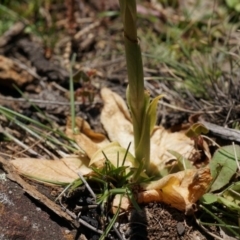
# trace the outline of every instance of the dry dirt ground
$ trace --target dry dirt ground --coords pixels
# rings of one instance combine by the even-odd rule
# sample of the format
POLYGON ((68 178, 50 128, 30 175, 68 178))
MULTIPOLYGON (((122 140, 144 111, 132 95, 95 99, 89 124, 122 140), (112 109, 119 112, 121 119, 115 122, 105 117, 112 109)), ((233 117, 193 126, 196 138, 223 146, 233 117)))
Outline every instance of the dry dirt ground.
MULTIPOLYGON (((48 9, 51 14, 56 13, 56 32, 60 29, 56 36, 54 47, 46 48, 42 39, 31 33, 24 31, 26 24, 18 22, 0 37, 0 105, 6 107, 45 124, 48 123, 26 98, 32 102, 54 122, 61 127, 66 126, 66 119, 70 114, 68 84, 69 86, 69 71, 70 59, 73 52, 77 52, 77 62, 74 69, 80 73, 87 76, 87 81, 75 81, 76 113, 90 123, 94 130, 105 133, 99 121, 102 103, 99 93, 101 87, 106 86, 117 92, 124 98, 126 86, 126 67, 123 52, 123 44, 121 36, 121 23, 113 17, 97 18, 97 12, 105 10, 118 10, 118 5, 113 1, 91 1, 79 2, 77 6, 73 5, 75 14, 75 21, 71 17, 71 9, 56 4, 48 9), (13 84, 24 93, 24 98, 16 89, 13 84), (93 95, 95 100, 90 100, 93 95)), ((43 240, 99 239, 99 233, 80 223, 70 215, 54 201, 62 189, 37 184, 26 179, 19 182, 14 176, 5 179, 4 173, 8 174, 7 169, 0 163, 1 170, 0 189, 0 240, 43 240), (29 185, 43 195, 33 194, 28 194, 33 190, 27 186, 29 185), (42 195, 46 196, 50 200, 46 202, 42 195)), ((193 216, 185 216, 185 214, 161 203, 152 203, 142 207, 142 212, 138 213, 134 210, 127 216, 122 216, 116 225, 117 231, 111 230, 108 239, 113 239, 188 240, 196 239, 203 240, 213 238, 201 229, 197 224, 193 216)), ((48 146, 44 143, 39 143, 12 121, 0 115, 0 147, 1 157, 6 160, 12 157, 26 156, 52 158, 45 150, 48 146), (4 136, 7 131, 31 148, 34 152, 23 148, 13 141, 8 141, 4 136)), ((72 211, 76 211, 76 206, 82 209, 80 218, 96 229, 102 230, 106 227, 102 221, 103 217, 100 207, 90 208, 89 194, 84 188, 79 190, 75 195, 64 203, 72 211)), ((189 116, 189 112, 172 111, 159 116, 158 122, 165 123, 166 127, 177 126, 182 123, 186 123, 189 116)), ((167 89, 165 85, 154 81, 147 84, 153 96, 167 89)), ((195 108, 187 101, 183 102, 182 108, 195 108)), ((209 228, 208 230, 218 235, 217 229, 209 228)), ((163 74, 160 70, 156 70, 152 75, 163 74)), ((145 69, 147 75, 151 75, 150 69, 145 69)))
MULTIPOLYGON (((47 239, 68 239, 99 239, 100 235, 86 227, 72 223, 48 209, 48 204, 45 205, 27 194, 18 184, 8 179, 1 181, 1 193, 0 198, 1 202, 0 237, 5 240, 9 239, 47 239)), ((213 239, 201 231, 195 222, 193 216, 187 216, 183 213, 164 204, 156 203, 152 203, 145 206, 141 206, 142 212, 134 210, 126 217, 121 218, 117 226, 121 235, 122 239, 150 239, 154 240, 161 239, 181 239, 185 240, 198 239, 202 240, 207 239, 213 239)), ((81 218, 95 227, 101 229, 101 216, 98 211, 94 210, 88 209, 89 204, 84 201, 88 196, 85 192, 78 196, 77 202, 83 201, 78 205, 85 206, 81 213, 81 218)), ((45 194, 54 201, 54 198, 59 190, 55 190, 38 184, 37 189, 45 194)), ((119 239, 113 230, 108 239, 119 239)), ((76 198, 72 200, 76 202, 76 198)))

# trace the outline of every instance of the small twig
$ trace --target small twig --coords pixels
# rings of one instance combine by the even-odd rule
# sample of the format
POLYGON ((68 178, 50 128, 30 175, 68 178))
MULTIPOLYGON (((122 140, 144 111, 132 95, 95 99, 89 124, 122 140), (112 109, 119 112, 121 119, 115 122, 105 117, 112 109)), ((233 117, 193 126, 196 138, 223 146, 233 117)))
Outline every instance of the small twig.
POLYGON ((78 174, 81 179, 85 185, 92 196, 94 199, 96 203, 96 196, 92 189, 85 179, 79 171, 78 174))
POLYGON ((223 126, 226 126, 231 113, 233 109, 234 105, 232 105, 229 110, 224 123, 223 126))
POLYGON ((95 209, 100 205, 94 204, 90 204, 92 205, 82 206, 76 206, 75 210, 76 208, 76 210, 89 209, 95 209))
MULTIPOLYGON (((31 137, 29 137, 29 140, 35 143, 31 144, 30 148, 34 148, 32 147, 36 146, 38 147, 45 152, 54 159, 60 159, 56 156, 51 152, 47 149, 41 144, 40 143, 44 141, 40 139, 37 141, 33 138, 31 137)), ((22 152, 24 152, 23 150, 22 152)))
POLYGON ((240 131, 238 130, 233 129, 229 128, 225 128, 221 126, 215 125, 217 124, 210 123, 200 118, 199 121, 201 123, 211 132, 215 135, 220 137, 224 139, 240 142, 240 131))
POLYGON ((122 57, 118 57, 120 58, 115 58, 115 59, 103 62, 98 62, 94 64, 89 65, 91 66, 91 68, 109 67, 111 65, 115 64, 119 64, 119 62, 121 62, 125 59, 122 57))
POLYGON ((219 109, 213 110, 202 109, 201 111, 197 111, 186 109, 170 104, 167 103, 162 101, 159 101, 159 102, 161 105, 169 107, 169 108, 184 112, 198 114, 202 114, 207 113, 209 114, 214 113, 218 113, 222 111, 222 108, 220 107, 217 108, 219 109))
POLYGON ((88 228, 97 233, 102 235, 103 233, 103 231, 102 231, 98 229, 97 229, 91 225, 87 223, 87 222, 82 219, 77 217, 76 214, 75 214, 69 210, 63 205, 61 201, 59 201, 63 211, 64 211, 75 220, 76 220, 83 225, 88 228))
POLYGON ((220 237, 213 233, 212 233, 206 228, 202 225, 198 219, 196 219, 195 215, 194 217, 196 222, 204 231, 215 239, 219 240, 223 240, 224 239, 220 237))
MULTIPOLYGON (((0 37, 0 48, 4 47, 5 46, 14 38, 15 38, 23 32, 26 26, 26 24, 30 24, 25 21, 15 23, 13 26, 0 37)), ((15 15, 17 14, 12 11, 10 12, 15 15)), ((11 9, 7 9, 7 11, 5 12, 7 12, 11 9)), ((4 7, 5 9, 7 8, 5 7, 4 7)), ((3 8, 3 5, 2 6, 3 8)))
MULTIPOLYGON (((39 104, 54 105, 64 105, 68 106, 71 104, 68 102, 64 102, 58 101, 60 102, 55 101, 51 101, 38 99, 32 99, 16 98, 18 99, 11 97, 6 97, 0 96, 0 100, 3 101, 7 102, 11 101, 20 102, 27 102, 39 104)), ((82 103, 80 102, 76 102, 73 104, 78 105, 82 105, 82 103)))
MULTIPOLYGON (((59 199, 61 199, 60 198, 72 185, 72 183, 69 184, 69 185, 65 187, 61 193, 59 194, 55 200, 55 202, 59 199)), ((60 201, 60 202, 61 202, 62 201, 60 201)))
POLYGON ((73 69, 76 59, 76 54, 75 52, 72 56, 71 60, 70 71, 69 87, 70 95, 70 100, 71 106, 70 104, 71 116, 71 123, 72 131, 75 132, 76 123, 75 116, 75 108, 74 101, 75 103, 74 94, 74 86, 73 73, 73 69))
POLYGON ((56 82, 52 82, 51 85, 60 91, 64 93, 68 93, 68 90, 61 86, 56 82))
POLYGON ((90 17, 86 17, 84 18, 77 18, 76 21, 78 24, 83 24, 90 23, 94 22, 94 18, 90 17))
MULTIPOLYGON (((47 138, 49 134, 47 134, 45 135, 46 139, 45 139, 41 136, 37 134, 37 133, 33 131, 28 127, 23 124, 17 120, 15 118, 14 123, 19 126, 27 132, 34 137, 36 137, 36 138, 40 140, 38 141, 44 142, 52 149, 57 151, 56 147, 57 148, 58 147, 54 146, 50 141, 49 142, 47 138)), ((32 127, 33 129, 35 128, 33 127, 32 127)))
MULTIPOLYGON (((120 233, 115 225, 114 223, 113 228, 115 232, 119 238, 120 240, 124 240, 124 239, 120 233)), ((109 217, 108 218, 108 219, 110 223, 112 219, 109 217)))
POLYGON ((103 231, 97 229, 91 225, 87 223, 87 222, 80 218, 78 219, 77 219, 81 224, 95 232, 101 234, 102 236, 103 232, 103 231))

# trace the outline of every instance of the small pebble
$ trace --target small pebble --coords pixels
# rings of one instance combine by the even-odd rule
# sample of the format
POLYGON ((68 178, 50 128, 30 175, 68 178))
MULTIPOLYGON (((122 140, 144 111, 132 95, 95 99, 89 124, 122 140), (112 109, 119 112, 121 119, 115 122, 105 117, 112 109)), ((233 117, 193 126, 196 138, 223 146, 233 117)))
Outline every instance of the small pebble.
POLYGON ((178 222, 177 225, 177 231, 180 236, 182 236, 184 234, 185 230, 185 226, 182 222, 178 222))
POLYGON ((65 234, 70 234, 71 231, 67 229, 65 230, 65 234))
POLYGON ((125 223, 122 228, 123 231, 126 231, 127 229, 127 225, 125 223))

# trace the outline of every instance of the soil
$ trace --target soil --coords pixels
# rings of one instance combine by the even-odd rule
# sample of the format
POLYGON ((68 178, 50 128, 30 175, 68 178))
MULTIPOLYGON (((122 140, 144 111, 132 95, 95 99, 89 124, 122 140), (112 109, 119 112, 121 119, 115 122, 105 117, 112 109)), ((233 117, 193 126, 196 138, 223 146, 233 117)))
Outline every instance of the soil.
MULTIPOLYGON (((96 14, 100 11, 118 10, 118 6, 113 0, 104 2, 92 0, 73 5, 75 19, 71 18, 71 8, 66 9, 65 5, 54 4, 48 9, 49 13, 56 16, 56 42, 52 48, 47 47, 42 39, 31 33, 24 31, 27 26, 21 22, 16 23, 4 34, 0 38, 0 105, 13 110, 47 125, 47 118, 51 119, 60 128, 66 126, 67 117, 70 115, 69 96, 68 90, 70 57, 74 51, 77 55, 74 72, 86 77, 86 81, 75 81, 74 85, 75 89, 76 115, 84 118, 94 130, 101 133, 105 132, 101 125, 99 118, 102 106, 102 101, 99 94, 100 89, 104 86, 110 87, 124 98, 127 84, 126 77, 126 66, 123 54, 123 44, 121 34, 121 23, 116 16, 98 19, 96 14), (45 117, 38 112, 44 112, 45 117), (19 92, 18 88, 24 95, 19 92)), ((41 240, 99 239, 100 234, 97 230, 103 231, 107 225, 106 214, 99 206, 92 207, 91 197, 85 188, 81 189, 70 199, 63 199, 63 205, 53 202, 63 189, 46 186, 24 179, 22 183, 10 176, 8 170, 1 164, 1 176, 7 173, 6 178, 0 178, 0 240, 41 240), (49 199, 48 204, 39 194, 31 195, 24 184, 29 184, 49 199), (94 230, 79 222, 78 218, 91 225, 94 230), (76 215, 67 217, 68 210, 76 215)), ((187 216, 183 213, 166 205, 158 203, 151 203, 142 207, 142 212, 132 210, 129 214, 122 216, 116 224, 117 231, 112 230, 106 239, 130 239, 169 240, 214 239, 199 227, 194 216, 187 216)), ((63 149, 52 149, 47 144, 32 138, 29 133, 20 128, 17 124, 1 115, 0 120, 0 152, 5 161, 13 157, 38 157, 50 159, 54 156, 59 157, 59 150, 67 151, 63 149), (7 131, 29 147, 24 149, 14 141, 5 138, 7 131)), ((167 128, 177 127, 188 122, 189 112, 164 110, 164 114, 160 113, 157 121, 167 128)), ((170 86, 154 81, 149 81, 147 86, 152 95, 156 96, 170 86)), ((182 108, 197 112, 199 109, 187 99, 180 101, 182 108)), ((169 94, 170 98, 165 102, 180 100, 176 95, 169 94)), ((207 230, 219 236, 218 229, 211 228, 207 230)), ((152 75, 165 75, 159 69, 152 75)), ((145 69, 145 76, 151 75, 150 69, 145 69)), ((224 119, 217 118, 221 123, 224 119)), ((222 114, 227 111, 224 107, 222 114)))
MULTIPOLYGON (((8 240, 13 239, 35 240, 42 239, 57 239, 61 240, 82 239, 99 239, 100 235, 86 227, 82 226, 76 227, 70 222, 54 213, 46 206, 30 196, 16 183, 7 178, 1 181, 0 189, 1 189, 0 199, 1 207, 0 232, 1 232, 0 239, 8 240)), ((120 218, 118 225, 119 232, 121 235, 122 239, 147 239, 152 240, 163 239, 173 239, 186 240, 197 239, 202 240, 213 239, 201 231, 195 222, 193 216, 187 216, 181 212, 164 204, 156 203, 149 203, 151 204, 141 206, 143 211, 139 212, 133 209, 127 216, 120 218)), ((97 206, 93 209, 87 207, 92 204, 86 199, 90 198, 86 191, 81 188, 77 200, 79 205, 85 207, 81 211, 81 218, 97 229, 101 227, 100 212, 97 206)), ((32 182, 33 185, 36 186, 38 191, 43 193, 51 199, 54 200, 59 193, 59 189, 53 189, 52 187, 46 186, 32 182)), ((115 232, 111 230, 108 239, 118 239, 115 232)), ((76 195, 74 199, 70 200, 76 202, 76 195)), ((72 203, 69 203, 70 210, 72 203)), ((5 173, 1 170, 1 174, 5 173)))

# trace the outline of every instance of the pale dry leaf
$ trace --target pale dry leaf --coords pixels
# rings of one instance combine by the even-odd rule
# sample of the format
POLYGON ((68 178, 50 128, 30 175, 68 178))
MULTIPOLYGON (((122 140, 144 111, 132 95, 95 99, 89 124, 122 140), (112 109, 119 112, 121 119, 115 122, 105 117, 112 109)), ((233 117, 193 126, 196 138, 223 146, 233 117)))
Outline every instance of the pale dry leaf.
POLYGON ((36 187, 28 183, 17 174, 13 166, 9 160, 6 160, 0 157, 0 160, 1 166, 8 174, 8 178, 17 183, 22 187, 24 191, 39 202, 46 206, 46 207, 50 209, 58 215, 59 217, 64 218, 74 224, 73 219, 57 204, 49 199, 37 190, 36 187))
POLYGON ((131 120, 128 109, 125 103, 121 97, 107 88, 103 88, 101 91, 101 96, 103 100, 104 104, 104 106, 101 113, 101 122, 108 135, 109 139, 113 142, 119 142, 119 143, 123 148, 127 148, 131 141, 131 145, 129 151, 133 154, 134 154, 133 131, 133 127, 131 121, 131 120))
POLYGON ((195 156, 197 151, 194 146, 194 141, 187 137, 183 131, 177 132, 170 132, 165 129, 161 126, 157 127, 155 127, 151 137, 151 143, 150 141, 151 147, 150 155, 151 163, 151 169, 152 173, 156 173, 156 170, 160 171, 162 169, 166 167, 167 163, 171 161, 172 160, 176 160, 176 157, 171 154, 168 150, 173 150, 177 152, 187 159, 192 159, 193 156, 195 156))
MULTIPOLYGON (((105 88, 101 90, 101 95, 104 102, 104 106, 101 115, 101 121, 111 141, 119 142, 122 147, 127 148, 129 142, 132 142, 130 151, 133 155, 134 153, 133 132, 133 128, 128 111, 126 104, 120 96, 109 89, 105 88)), ((168 150, 173 150, 177 152, 187 159, 191 159, 192 156, 196 155, 196 150, 194 147, 194 141, 187 137, 184 132, 174 132, 176 133, 169 132, 160 126, 156 126, 152 134, 151 139, 151 150, 150 154, 152 174, 153 174, 163 169, 168 161, 177 158, 168 152, 168 150)))
POLYGON ((70 117, 67 122, 66 133, 68 137, 76 141, 79 146, 84 150, 87 156, 83 154, 79 153, 78 155, 69 155, 59 160, 48 160, 28 158, 17 158, 11 161, 12 164, 19 173, 20 174, 37 181, 46 183, 51 184, 55 184, 59 185, 73 182, 74 180, 78 179, 77 171, 84 175, 91 173, 92 171, 89 167, 89 159, 103 146, 109 143, 105 136, 99 133, 95 133, 90 127, 88 123, 79 117, 76 117, 76 127, 81 131, 76 134, 71 130, 71 126, 70 117))
POLYGON ((65 157, 61 159, 71 170, 75 172, 79 172, 83 175, 89 174, 92 170, 89 167, 89 158, 86 156, 82 154, 78 154, 80 155, 71 155, 65 156, 65 157))
MULTIPOLYGON (((73 160, 73 155, 71 158, 67 158, 63 160, 46 160, 42 159, 24 158, 15 158, 17 159, 11 161, 11 163, 20 175, 23 175, 34 180, 50 184, 55 184, 59 185, 66 184, 70 183, 79 178, 77 173, 76 162, 75 164, 72 163, 77 161, 81 162, 77 155, 75 160, 73 160), (72 170, 73 166, 74 164, 76 171, 72 170), (70 167, 68 167, 67 163, 70 163, 70 167)), ((80 167, 81 169, 81 164, 80 167)))

